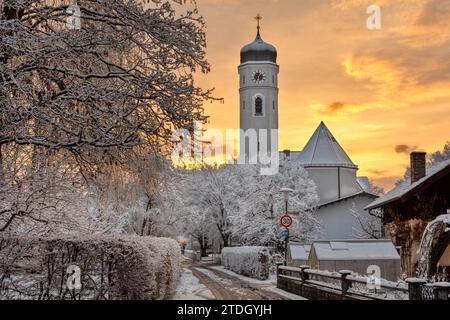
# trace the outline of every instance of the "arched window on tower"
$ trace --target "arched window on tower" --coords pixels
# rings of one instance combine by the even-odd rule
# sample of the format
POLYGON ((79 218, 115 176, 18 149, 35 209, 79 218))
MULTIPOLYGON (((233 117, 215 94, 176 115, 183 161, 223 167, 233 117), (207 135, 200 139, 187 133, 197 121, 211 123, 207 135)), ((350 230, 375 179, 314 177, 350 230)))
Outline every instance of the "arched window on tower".
POLYGON ((261 97, 256 97, 255 102, 255 116, 263 116, 263 101, 261 97))

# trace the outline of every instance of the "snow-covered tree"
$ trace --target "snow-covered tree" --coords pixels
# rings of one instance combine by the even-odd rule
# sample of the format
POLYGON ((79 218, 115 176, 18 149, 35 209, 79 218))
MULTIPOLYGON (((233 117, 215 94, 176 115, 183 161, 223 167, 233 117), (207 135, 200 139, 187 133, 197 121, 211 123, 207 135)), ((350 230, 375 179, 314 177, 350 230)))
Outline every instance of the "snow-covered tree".
POLYGON ((12 143, 69 150, 81 159, 89 156, 89 151, 80 156, 87 148, 128 148, 143 143, 159 148, 171 143, 171 135, 174 128, 190 128, 194 121, 204 122, 203 101, 210 98, 210 91, 205 91, 194 85, 193 72, 198 69, 206 73, 210 69, 205 57, 205 44, 204 22, 195 9, 179 16, 168 2, 153 5, 147 8, 135 0, 80 0, 76 2, 81 14, 80 31, 65 27, 72 14, 68 12, 71 1, 41 0, 4 0, 1 13, 0 28, 1 39, 0 46, 0 144, 12 143))
POLYGON ((235 244, 244 245, 260 245, 278 247, 282 245, 283 241, 279 220, 284 211, 284 199, 280 189, 284 187, 288 187, 293 189, 289 202, 289 211, 294 219, 294 225, 291 231, 291 240, 308 241, 318 235, 319 223, 313 216, 313 212, 318 200, 314 183, 308 177, 304 168, 294 163, 287 162, 282 164, 279 174, 272 176, 260 176, 260 167, 253 165, 229 165, 217 167, 205 167, 201 169, 191 170, 184 173, 179 186, 182 191, 180 195, 185 209, 192 213, 187 218, 187 227, 192 217, 192 224, 191 228, 202 234, 209 228, 207 238, 210 239, 219 234, 223 246, 227 247, 235 244))
POLYGON ((381 219, 376 213, 372 212, 370 214, 367 212, 363 213, 358 211, 356 208, 355 203, 352 204, 351 213, 354 218, 355 218, 359 225, 355 232, 354 237, 361 239, 379 239, 383 238, 382 229, 382 224, 381 219))
POLYGON ((185 208, 191 212, 194 221, 194 229, 201 232, 201 236, 204 237, 204 231, 209 228, 210 234, 206 237, 213 238, 215 233, 219 235, 224 246, 230 246, 232 238, 232 229, 231 218, 240 214, 241 210, 240 206, 242 197, 244 191, 242 182, 246 177, 242 171, 240 166, 225 165, 220 167, 202 167, 204 168, 189 171, 183 174, 184 181, 180 184, 182 189, 182 197, 185 208))
POLYGON ((294 221, 290 234, 291 240, 304 241, 309 241, 317 236, 320 228, 320 224, 313 214, 318 201, 318 196, 316 192, 316 187, 313 181, 309 179, 306 170, 297 163, 287 161, 282 163, 278 174, 271 176, 260 176, 258 166, 245 166, 247 178, 243 187, 245 191, 244 204, 240 205, 245 209, 240 214, 233 217, 234 234, 239 243, 247 245, 259 245, 281 247, 284 239, 281 234, 282 228, 279 221, 281 216, 285 213, 285 201, 281 189, 288 188, 293 190, 289 197, 288 210, 294 221))
POLYGON ((171 190, 173 191, 172 198, 179 200, 179 210, 186 214, 181 218, 183 225, 181 231, 196 240, 200 248, 202 256, 206 256, 207 250, 210 246, 209 242, 211 231, 213 228, 212 222, 209 216, 209 212, 197 202, 198 194, 198 190, 203 182, 203 175, 201 170, 179 170, 175 184, 176 188, 171 190))
POLYGON ((102 233, 129 233, 144 236, 176 236, 178 231, 178 225, 181 213, 177 198, 172 181, 175 173, 171 169, 168 161, 160 157, 148 157, 144 159, 140 155, 127 165, 126 170, 121 166, 108 166, 108 171, 90 183, 89 204, 90 215, 102 233))
POLYGON ((444 147, 442 151, 437 151, 431 154, 429 158, 430 165, 431 164, 435 164, 440 162, 445 161, 450 159, 450 141, 448 141, 444 147))
POLYGON ((80 29, 67 27, 67 22, 73 18, 73 2, 62 0, 5 0, 0 2, 0 184, 0 232, 23 226, 24 219, 44 227, 57 222, 68 222, 72 216, 89 232, 117 232, 127 223, 133 232, 146 235, 166 232, 175 219, 167 206, 171 202, 163 199, 164 189, 159 172, 144 166, 150 155, 169 155, 172 144, 172 131, 179 128, 191 129, 194 122, 204 122, 203 101, 211 98, 211 92, 195 85, 193 78, 195 71, 209 72, 209 65, 205 58, 205 23, 195 8, 179 15, 169 2, 152 1, 146 4, 133 0, 80 0, 75 3, 80 11, 80 29), (84 220, 88 208, 93 215, 84 220))
POLYGON ((80 228, 80 224, 83 224, 82 209, 83 205, 78 188, 82 182, 80 176, 76 174, 76 164, 68 162, 65 158, 49 150, 45 153, 34 153, 33 148, 14 145, 3 146, 2 162, 0 164, 0 233, 25 234, 46 234, 50 232, 60 232, 69 233, 80 228))
POLYGON ((369 180, 370 189, 372 193, 378 196, 380 196, 384 194, 385 192, 384 188, 377 185, 375 183, 373 180, 369 180))

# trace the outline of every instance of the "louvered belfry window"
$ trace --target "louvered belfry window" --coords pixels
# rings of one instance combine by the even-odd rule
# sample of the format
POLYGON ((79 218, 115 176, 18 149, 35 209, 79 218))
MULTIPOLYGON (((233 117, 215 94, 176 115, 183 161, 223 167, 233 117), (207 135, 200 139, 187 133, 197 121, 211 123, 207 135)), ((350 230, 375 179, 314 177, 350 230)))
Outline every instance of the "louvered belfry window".
POLYGON ((255 115, 258 116, 262 116, 263 114, 263 101, 261 97, 257 97, 255 100, 255 115))

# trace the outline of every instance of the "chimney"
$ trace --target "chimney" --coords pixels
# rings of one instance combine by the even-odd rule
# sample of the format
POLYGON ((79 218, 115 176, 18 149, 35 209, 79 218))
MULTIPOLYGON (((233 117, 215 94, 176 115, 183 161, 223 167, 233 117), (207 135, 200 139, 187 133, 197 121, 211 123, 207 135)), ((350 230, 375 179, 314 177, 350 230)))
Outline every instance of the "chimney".
POLYGON ((417 151, 410 153, 411 180, 411 184, 412 184, 424 177, 425 177, 426 173, 426 152, 417 151))

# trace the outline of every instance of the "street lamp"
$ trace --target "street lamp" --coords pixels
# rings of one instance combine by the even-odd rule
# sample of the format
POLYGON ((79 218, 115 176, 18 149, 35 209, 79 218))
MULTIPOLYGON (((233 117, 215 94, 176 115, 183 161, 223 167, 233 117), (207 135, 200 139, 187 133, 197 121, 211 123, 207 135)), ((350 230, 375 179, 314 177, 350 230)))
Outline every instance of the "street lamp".
MULTIPOLYGON (((288 207, 289 195, 295 190, 293 190, 289 188, 282 188, 280 191, 282 192, 284 197, 285 203, 285 215, 288 215, 288 207)), ((289 242, 289 228, 286 227, 285 236, 285 263, 283 264, 287 265, 288 244, 289 242)))
POLYGON ((288 214, 288 202, 290 193, 291 193, 295 190, 288 188, 282 188, 280 191, 283 193, 285 202, 285 214, 288 214))

